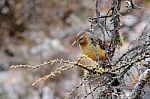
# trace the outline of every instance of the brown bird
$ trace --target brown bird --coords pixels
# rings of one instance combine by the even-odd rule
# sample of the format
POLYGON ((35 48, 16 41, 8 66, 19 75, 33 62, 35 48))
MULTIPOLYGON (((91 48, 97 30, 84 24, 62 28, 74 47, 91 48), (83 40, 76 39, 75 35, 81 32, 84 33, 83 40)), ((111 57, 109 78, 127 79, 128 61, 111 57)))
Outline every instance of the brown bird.
POLYGON ((88 31, 83 31, 79 33, 78 34, 75 41, 74 41, 73 45, 76 43, 78 43, 81 51, 82 51, 82 53, 86 55, 86 56, 94 61, 98 60, 96 58, 96 52, 97 50, 97 52, 99 56, 100 60, 104 61, 105 59, 105 52, 100 46, 97 42, 96 46, 96 51, 94 50, 94 45, 92 44, 91 37, 88 31))

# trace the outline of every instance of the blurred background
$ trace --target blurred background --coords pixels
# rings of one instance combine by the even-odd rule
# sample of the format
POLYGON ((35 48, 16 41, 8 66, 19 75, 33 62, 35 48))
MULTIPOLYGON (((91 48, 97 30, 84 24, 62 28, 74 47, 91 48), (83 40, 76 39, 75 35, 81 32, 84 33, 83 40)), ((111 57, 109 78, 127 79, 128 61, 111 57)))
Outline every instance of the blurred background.
MULTIPOLYGON (((36 70, 26 69, 10 69, 10 65, 25 64, 36 65, 55 58, 74 61, 78 58, 81 54, 77 46, 71 46, 74 40, 76 35, 79 31, 84 30, 90 27, 88 20, 88 18, 95 15, 95 0, 0 0, 0 99, 62 99, 67 96, 67 94, 80 80, 81 72, 80 68, 75 68, 71 70, 58 75, 54 78, 52 78, 47 81, 38 83, 36 86, 32 87, 31 85, 33 81, 44 75, 49 73, 59 66, 45 66, 40 68, 36 70)), ((136 5, 142 7, 142 9, 137 9, 128 14, 121 16, 122 26, 121 32, 122 31, 125 42, 123 48, 119 50, 122 52, 126 49, 129 42, 136 39, 143 29, 150 21, 150 0, 134 0, 136 5)), ((111 5, 111 0, 100 0, 100 3, 99 3, 102 13, 106 13, 106 12, 111 5)), ((126 10, 125 5, 122 9, 122 12, 126 10)))

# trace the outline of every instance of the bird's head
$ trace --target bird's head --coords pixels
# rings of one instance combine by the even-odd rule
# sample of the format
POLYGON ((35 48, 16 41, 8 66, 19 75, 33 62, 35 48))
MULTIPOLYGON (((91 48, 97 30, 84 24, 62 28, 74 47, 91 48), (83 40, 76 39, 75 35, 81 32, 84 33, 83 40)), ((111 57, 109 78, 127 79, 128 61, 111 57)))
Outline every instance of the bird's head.
POLYGON ((71 45, 75 45, 76 43, 82 45, 84 45, 88 43, 89 37, 88 31, 82 31, 78 33, 76 38, 73 44, 71 45))

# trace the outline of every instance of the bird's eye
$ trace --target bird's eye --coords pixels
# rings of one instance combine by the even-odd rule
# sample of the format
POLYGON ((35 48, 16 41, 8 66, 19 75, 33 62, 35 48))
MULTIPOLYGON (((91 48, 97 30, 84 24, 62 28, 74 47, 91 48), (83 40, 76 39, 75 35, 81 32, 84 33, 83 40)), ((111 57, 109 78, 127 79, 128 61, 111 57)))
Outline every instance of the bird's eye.
POLYGON ((80 41, 84 38, 80 38, 79 41, 80 41))

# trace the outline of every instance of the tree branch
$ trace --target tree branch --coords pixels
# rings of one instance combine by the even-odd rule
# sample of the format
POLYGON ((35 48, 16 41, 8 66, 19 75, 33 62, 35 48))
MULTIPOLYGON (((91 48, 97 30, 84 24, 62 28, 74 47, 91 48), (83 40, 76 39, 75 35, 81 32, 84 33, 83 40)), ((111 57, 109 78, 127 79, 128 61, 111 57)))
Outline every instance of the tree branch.
POLYGON ((138 99, 141 93, 141 91, 144 86, 147 82, 150 77, 150 69, 148 69, 140 75, 139 79, 135 85, 130 95, 131 99, 138 99))

